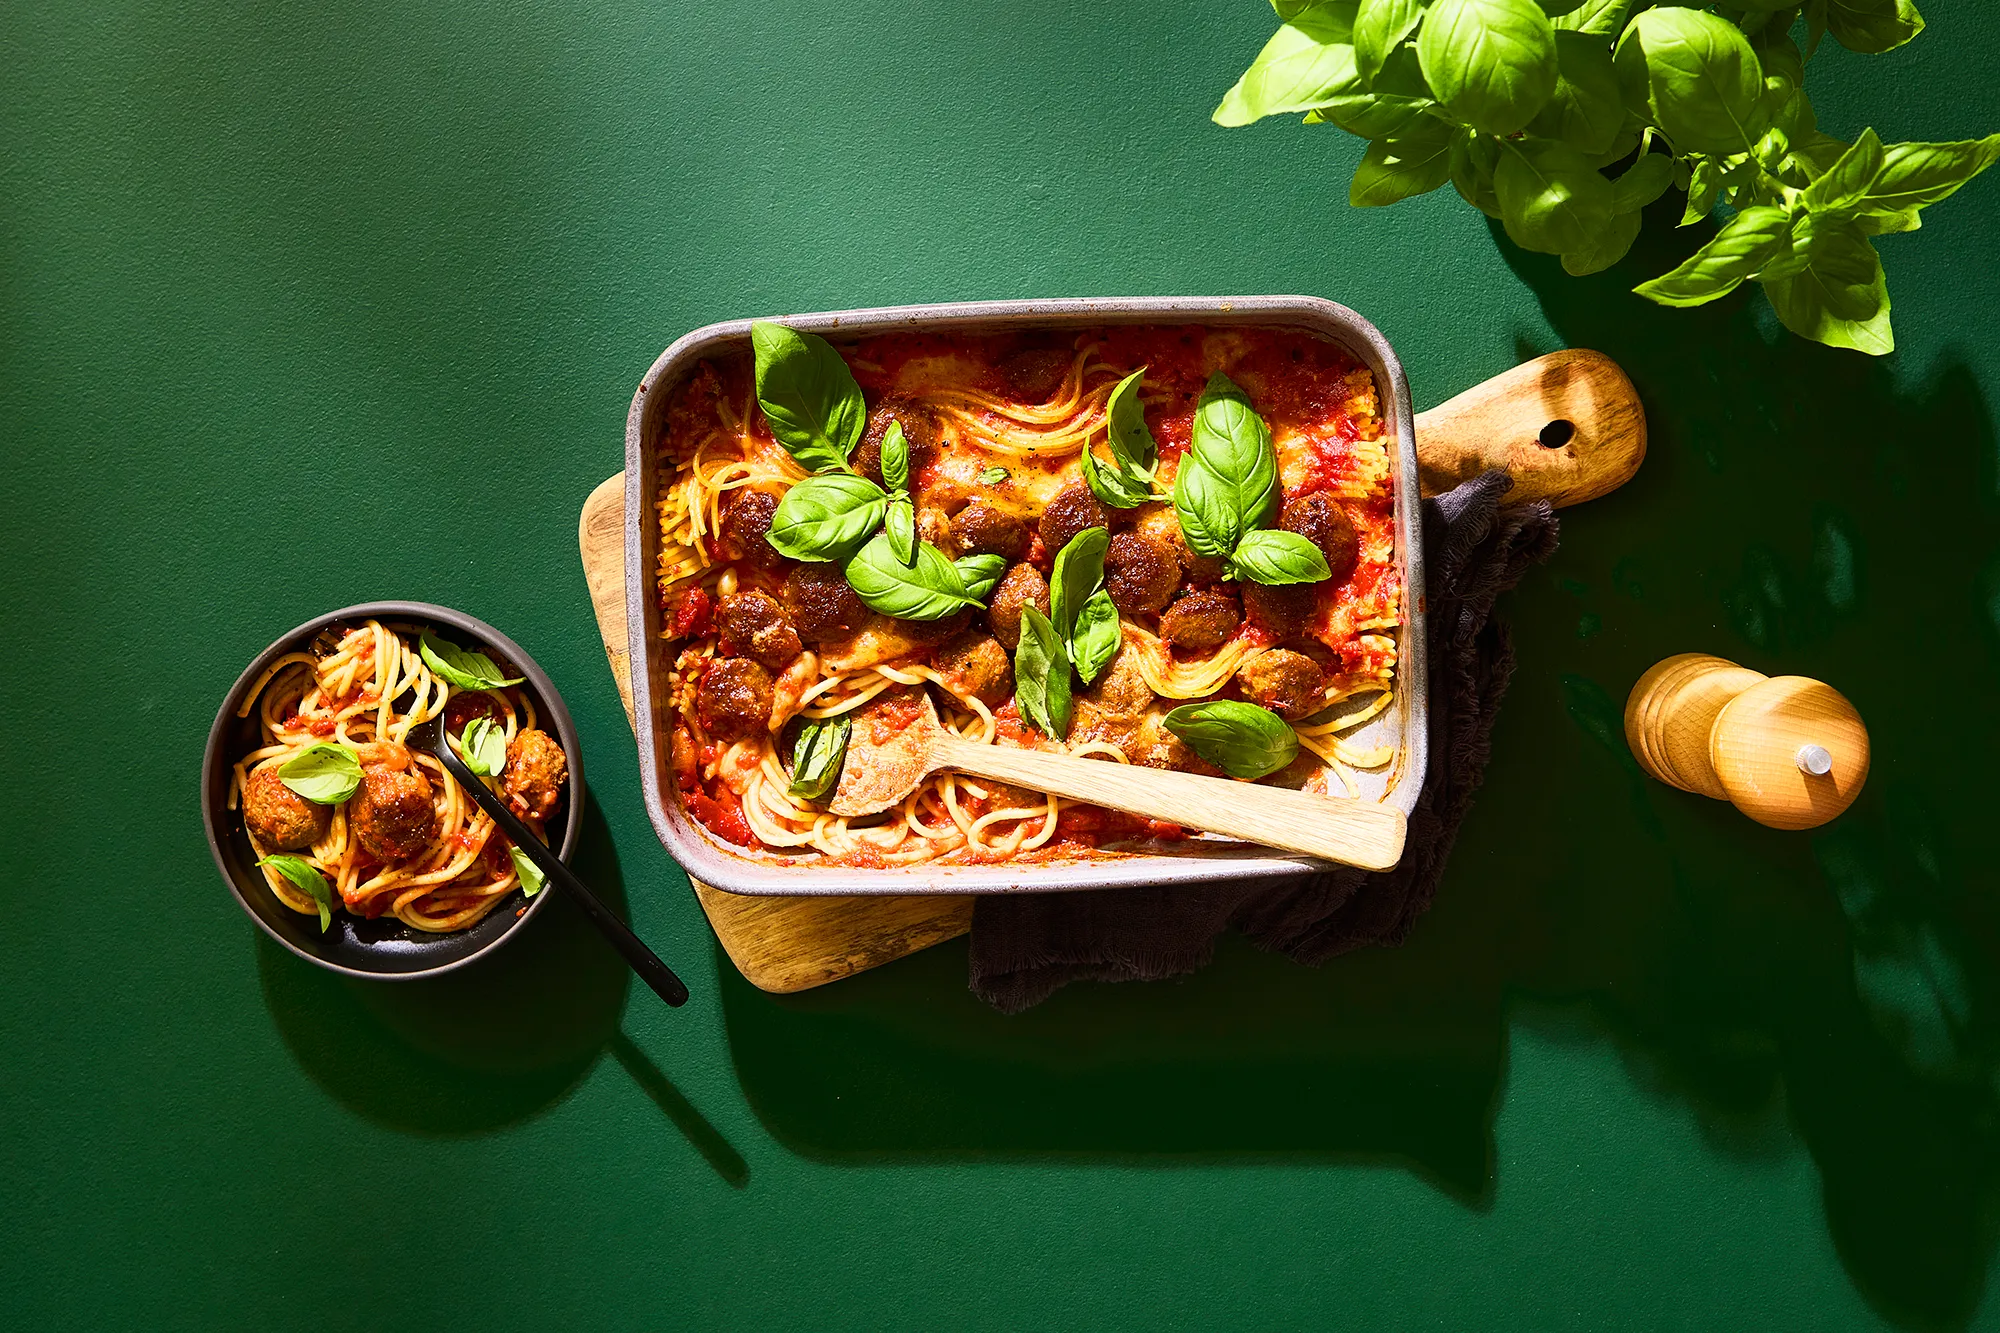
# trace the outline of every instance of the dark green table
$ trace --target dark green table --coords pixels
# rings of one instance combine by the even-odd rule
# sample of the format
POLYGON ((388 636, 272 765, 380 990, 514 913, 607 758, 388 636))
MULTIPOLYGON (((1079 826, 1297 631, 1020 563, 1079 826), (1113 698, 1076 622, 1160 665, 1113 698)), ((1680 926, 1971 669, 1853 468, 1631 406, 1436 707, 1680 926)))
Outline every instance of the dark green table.
MULTIPOLYGON (((1212 128, 1206 115, 1272 24, 1261 4, 701 5, 676 13, 613 1, 588 5, 9 5, 0 15, 0 755, 0 1324, 14 1328, 359 1328, 1955 1327, 1982 1320, 2000 1196, 2000 928, 1989 852, 2000 738, 2000 446, 1989 396, 2000 383, 2000 193, 1986 180, 1887 245, 1902 351, 1883 363, 1790 340, 1754 299, 1667 313, 1622 293, 1695 241, 1658 226, 1617 272, 1580 282, 1511 247, 1449 193, 1372 214, 1343 202, 1358 144, 1329 130, 1212 128), (1563 551, 1508 602, 1521 658, 1489 777, 1435 909, 1407 947, 1308 971, 1235 945, 1185 985, 1078 989, 1011 1021, 966 996, 962 942, 792 1000, 756 993, 729 968, 641 811, 629 736, 595 639, 574 545, 577 506, 617 461, 630 386, 665 342, 702 322, 749 313, 965 298, 1180 292, 1315 292, 1361 309, 1394 340, 1426 405, 1544 349, 1593 345, 1621 359, 1649 402, 1654 452, 1636 484, 1566 516, 1563 551), (562 682, 585 739, 593 797, 581 864, 685 973, 698 998, 666 1013, 559 902, 488 968, 429 987, 350 986, 267 945, 217 881, 197 819, 195 769, 214 702, 250 653, 312 611, 392 595, 443 600, 505 626, 562 682), (1617 733, 1618 704, 1644 665, 1691 648, 1834 682, 1872 724, 1876 769, 1860 806, 1819 835, 1780 834, 1640 778, 1617 733)), ((1824 122, 1941 139, 2000 129, 2000 16, 1934 0, 1929 35, 1887 59, 1830 54, 1824 122)))

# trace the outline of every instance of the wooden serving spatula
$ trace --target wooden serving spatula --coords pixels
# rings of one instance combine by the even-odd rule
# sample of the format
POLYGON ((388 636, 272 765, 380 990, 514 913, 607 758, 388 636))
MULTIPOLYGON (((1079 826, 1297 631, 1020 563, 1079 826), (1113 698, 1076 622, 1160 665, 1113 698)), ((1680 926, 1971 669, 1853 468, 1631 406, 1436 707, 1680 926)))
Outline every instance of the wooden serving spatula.
POLYGON ((1054 794, 1149 819, 1195 826, 1206 832, 1372 870, 1390 869, 1400 859, 1407 829, 1403 813, 1385 805, 1265 785, 968 741, 943 729, 928 693, 917 690, 872 703, 857 714, 840 779, 828 808, 842 817, 874 814, 901 801, 928 775, 946 769, 1054 794), (894 709, 894 725, 872 724, 867 712, 894 709))

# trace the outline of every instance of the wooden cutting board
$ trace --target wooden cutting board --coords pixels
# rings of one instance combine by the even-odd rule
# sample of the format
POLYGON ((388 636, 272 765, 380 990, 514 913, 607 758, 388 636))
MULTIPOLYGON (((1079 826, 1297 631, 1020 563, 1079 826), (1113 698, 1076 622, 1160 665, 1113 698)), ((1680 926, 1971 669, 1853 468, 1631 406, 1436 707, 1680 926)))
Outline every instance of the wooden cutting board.
MULTIPOLYGON (((1569 350, 1538 358, 1481 385, 1416 418, 1422 493, 1436 494, 1496 466, 1507 469, 1517 482, 1509 500, 1547 498, 1560 507, 1603 495, 1632 477, 1645 457, 1646 431, 1643 410, 1628 378, 1610 359, 1592 351, 1569 350)), ((966 895, 779 898, 734 895, 693 880, 695 893, 726 952, 747 979, 764 990, 783 993, 808 989, 881 965, 968 931, 975 898, 966 895)), ((602 482, 585 501, 578 530, 583 564, 603 644, 629 721, 632 711, 624 574, 624 477, 622 473, 602 482)))

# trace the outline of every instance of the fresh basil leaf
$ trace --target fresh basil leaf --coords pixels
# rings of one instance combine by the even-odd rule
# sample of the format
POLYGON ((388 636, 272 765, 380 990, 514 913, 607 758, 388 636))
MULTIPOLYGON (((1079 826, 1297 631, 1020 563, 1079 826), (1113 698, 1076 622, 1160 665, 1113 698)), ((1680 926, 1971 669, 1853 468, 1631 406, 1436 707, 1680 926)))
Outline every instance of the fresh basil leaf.
POLYGON ((520 847, 510 846, 508 852, 524 896, 532 898, 545 887, 546 877, 540 867, 520 847))
POLYGON ((1262 529, 1246 532, 1225 563, 1225 578, 1274 586, 1317 583, 1330 578, 1330 569, 1320 548, 1305 536, 1285 530, 1262 529))
POLYGON ((1051 619, 1059 636, 1068 641, 1073 632, 1076 616, 1087 599, 1102 585, 1104 557, 1110 541, 1107 528, 1093 527, 1083 531, 1069 541, 1055 557, 1049 581, 1051 596, 1051 619))
POLYGON ((1139 470, 1149 470, 1157 463, 1157 445, 1145 421, 1139 392, 1146 368, 1142 367, 1123 378, 1114 388, 1106 404, 1107 441, 1115 461, 1139 470))
POLYGON ((1608 227, 1615 213, 1613 186, 1573 148, 1544 141, 1507 141, 1493 181, 1507 235, 1523 248, 1557 255, 1589 248, 1608 227))
POLYGON ((1804 58, 1798 47, 1788 35, 1793 21, 1787 20, 1781 25, 1775 22, 1767 23, 1763 29, 1749 38, 1765 79, 1778 78, 1785 86, 1785 101, 1802 87, 1804 79, 1804 58))
POLYGON ((1608 44, 1601 37, 1585 33, 1560 31, 1555 34, 1560 76, 1548 101, 1527 126, 1530 134, 1563 142, 1589 155, 1604 152, 1616 142, 1625 123, 1626 113, 1608 44))
POLYGON ((356 753, 345 746, 317 742, 278 768, 278 775, 283 785, 306 800, 325 805, 338 805, 352 797, 360 785, 362 772, 356 753))
POLYGON ((1241 519, 1228 488, 1192 454, 1183 456, 1174 481, 1172 500, 1184 537, 1193 554, 1214 557, 1226 556, 1235 545, 1243 530, 1241 519))
POLYGON ((1371 142, 1357 167, 1350 186, 1350 204, 1359 207, 1386 206, 1436 189, 1448 180, 1453 128, 1428 117, 1415 133, 1402 137, 1371 142))
POLYGON ((862 437, 867 419, 864 397, 843 357, 824 339, 770 322, 752 324, 756 395, 776 441, 812 473, 840 469, 862 437))
POLYGON ((1663 154, 1650 153, 1641 157, 1613 183, 1613 212, 1619 214, 1631 213, 1650 205, 1663 195, 1673 183, 1675 172, 1674 158, 1663 154))
POLYGON ((917 544, 914 563, 903 562, 894 551, 891 538, 885 533, 876 535, 842 566, 845 578, 867 606, 881 614, 904 620, 936 622, 978 603, 968 594, 959 572, 937 548, 923 541, 917 544))
POLYGON ((1713 159, 1704 156, 1695 158, 1691 171, 1686 209, 1679 225, 1683 227, 1692 225, 1708 217, 1713 211, 1720 191, 1721 173, 1719 166, 1713 159))
POLYGON ((1282 769, 1296 757, 1300 745, 1292 727, 1270 710, 1242 701, 1214 700, 1175 708, 1162 719, 1166 728, 1187 743, 1199 756, 1237 778, 1257 779, 1282 769))
POLYGON ((1014 704, 1021 712, 1022 721, 1053 740, 1067 740, 1072 709, 1069 682, 1069 651, 1039 606, 1021 607, 1021 644, 1014 649, 1014 704))
POLYGON ((1388 58, 1414 31, 1424 15, 1424 0, 1361 0, 1353 20, 1352 39, 1357 67, 1363 81, 1372 81, 1383 67, 1388 58))
POLYGON ((1911 213, 1945 199, 2000 159, 2000 133, 1982 139, 1953 142, 1913 142, 1890 145, 1884 149, 1882 166, 1860 207, 1868 214, 1887 217, 1911 213))
POLYGON ((1279 494, 1277 461, 1268 426, 1253 408, 1246 394, 1221 371, 1212 374, 1199 399, 1191 433, 1190 454, 1216 481, 1219 493, 1235 511, 1237 532, 1264 525, 1276 510, 1279 494))
POLYGON ((1558 79, 1559 67, 1553 27, 1547 15, 1531 0, 1437 0, 1426 14, 1416 45, 1422 72, 1434 95, 1458 119, 1492 135, 1509 135, 1523 129, 1549 99, 1558 79))
POLYGON ((1426 113, 1437 105, 1423 75, 1415 48, 1407 45, 1394 51, 1368 87, 1357 74, 1350 82, 1329 90, 1328 99, 1306 117, 1309 124, 1318 121, 1331 122, 1361 137, 1371 139, 1400 137, 1437 118, 1426 113))
POLYGON ((1751 151, 1767 127, 1761 70, 1752 46, 1736 26, 1712 14, 1682 7, 1652 8, 1635 16, 1619 38, 1613 58, 1625 104, 1637 114, 1648 116, 1671 140, 1676 151, 1726 154, 1751 151))
POLYGON ((1097 459, 1087 441, 1081 453, 1082 472, 1087 488, 1103 503, 1119 509, 1132 509, 1156 499, 1152 486, 1144 477, 1128 471, 1121 461, 1107 469, 1097 459))
POLYGON ((1797 334, 1830 346, 1849 348, 1878 356, 1894 351, 1894 340, 1890 320, 1890 303, 1880 259, 1870 242, 1853 224, 1841 224, 1814 231, 1803 270, 1789 276, 1763 282, 1764 288, 1783 324, 1797 334))
POLYGON ((263 858, 257 862, 258 867, 269 866, 313 899, 318 908, 322 933, 329 929, 334 901, 334 890, 323 874, 308 861, 295 855, 274 855, 263 858))
POLYGON ((1845 151, 1826 172, 1804 189, 1799 199, 1807 210, 1816 213, 1853 210, 1868 196, 1885 166, 1885 151, 1879 138, 1870 127, 1864 130, 1852 146, 1845 151))
POLYGON ((1827 31, 1829 0, 1807 0, 1804 11, 1806 27, 1806 39, 1802 49, 1804 59, 1810 60, 1817 50, 1827 31))
POLYGON ((1754 206, 1737 213, 1708 242, 1675 269, 1634 288, 1637 294, 1664 305, 1682 307, 1704 304, 1729 293, 1787 245, 1792 222, 1783 209, 1767 206, 1754 206))
POLYGON ((1069 653, 1078 674, 1085 685, 1093 684, 1122 646, 1122 626, 1117 608, 1105 590, 1099 589, 1084 602, 1069 641, 1069 653))
POLYGON ((964 583, 968 597, 983 603, 998 585, 1009 566, 1006 558, 998 554, 983 553, 961 556, 953 562, 964 583))
POLYGON ((909 445, 899 420, 892 420, 884 435, 881 445, 881 470, 887 489, 893 492, 908 491, 909 445))
POLYGON ((1465 129, 1454 136, 1450 158, 1450 177, 1455 189, 1465 201, 1497 221, 1503 217, 1494 188, 1494 175, 1501 153, 1499 142, 1491 136, 1465 129))
POLYGON ((1003 467, 991 466, 978 473, 976 480, 982 486, 996 486, 1008 479, 1010 475, 1009 470, 1003 467))
POLYGON ((1615 214, 1585 248, 1563 253, 1562 260, 1565 271, 1574 277, 1600 272, 1609 268, 1625 257, 1641 230, 1643 216, 1639 211, 1615 214))
POLYGON ((1308 110, 1326 100, 1331 90, 1358 78, 1351 41, 1352 21, 1359 0, 1338 0, 1300 9, 1286 20, 1219 104, 1212 117, 1218 126, 1242 126, 1269 115, 1308 110))
POLYGON ((906 565, 915 564, 917 543, 914 503, 907 493, 899 491, 889 499, 885 518, 884 531, 889 540, 890 548, 896 559, 906 565))
POLYGON ((1536 0, 1540 7, 1552 20, 1565 15, 1578 8, 1584 0, 1536 0))
POLYGON ((803 561, 837 561, 846 559, 881 526, 888 499, 882 489, 865 477, 845 471, 825 473, 800 480, 787 491, 773 516, 766 541, 780 554, 803 561))
POLYGON ((420 639, 419 649, 420 657, 434 673, 450 683, 464 689, 483 690, 521 683, 524 677, 503 678, 496 663, 484 654, 463 649, 454 644, 436 638, 426 631, 420 639))
POLYGON ((841 717, 809 721, 801 730, 794 747, 791 780, 787 789, 790 796, 811 801, 821 801, 834 789, 840 776, 851 731, 850 717, 841 717))
POLYGON ((458 752, 470 771, 478 776, 499 776, 506 766, 507 742, 503 728, 493 725, 488 718, 478 717, 469 722, 456 742, 458 752))
POLYGON ((1925 23, 1912 0, 1831 0, 1826 9, 1826 23, 1834 38, 1850 50, 1865 54, 1882 54, 1906 44, 1923 30, 1925 23))
POLYGON ((1581 5, 1552 20, 1555 29, 1585 33, 1604 38, 1615 38, 1625 25, 1631 0, 1585 0, 1581 5))

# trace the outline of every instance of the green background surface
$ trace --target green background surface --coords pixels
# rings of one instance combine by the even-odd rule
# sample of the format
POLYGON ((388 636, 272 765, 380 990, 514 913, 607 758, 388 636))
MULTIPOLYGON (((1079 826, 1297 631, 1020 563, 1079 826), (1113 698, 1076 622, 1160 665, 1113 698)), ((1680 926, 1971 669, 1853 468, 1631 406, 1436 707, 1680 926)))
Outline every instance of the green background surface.
MULTIPOLYGON (((2000 385, 2000 187, 1986 179, 1885 245, 1902 350, 1881 363, 1789 339, 1750 292, 1698 312, 1660 311, 1624 293, 1698 242, 1656 217, 1633 259, 1586 281, 1515 249, 1449 191, 1377 213, 1345 205, 1357 140, 1284 122, 1224 132, 1206 115, 1273 25, 1262 4, 360 4, 10 3, 0 16, 0 678, 0 1321, 17 1328, 1088 1327, 1951 1328, 1997 1322, 1988 1284, 2000 1198, 2000 998, 1990 845, 2000 722, 2000 468, 1992 396, 2000 385), (715 318, 904 302, 1062 295, 1311 292, 1358 308, 1395 342, 1423 407, 1547 349, 1592 345, 1620 359, 1647 400, 1654 447, 1636 483, 1565 516, 1562 552, 1505 604, 1521 653, 1489 777, 1433 910, 1407 946, 1309 971, 1234 943, 1185 984, 1076 989, 1011 1020, 967 996, 962 941, 813 994, 769 998, 735 975, 642 812, 629 735, 593 632, 574 537, 582 497, 617 466, 631 386, 666 342, 715 318), (689 979, 695 1001, 666 1012, 559 901, 487 967, 426 986, 362 986, 314 970, 263 940, 219 883, 201 837, 195 772, 218 696, 272 635, 320 610, 381 596, 445 601, 507 629, 560 681, 582 732, 594 798, 581 862, 689 979), (1832 681, 1872 724, 1876 767, 1860 805, 1820 834, 1781 834, 1640 777, 1617 735, 1618 705, 1646 664, 1691 649, 1832 681)), ((1949 139, 2000 129, 2000 14, 1933 0, 1928 34, 1891 57, 1822 56, 1814 93, 1834 132, 1949 139)))

